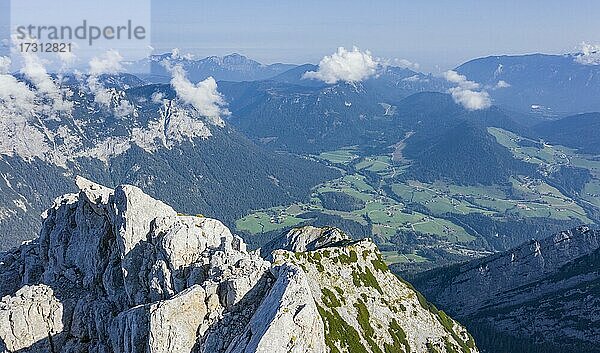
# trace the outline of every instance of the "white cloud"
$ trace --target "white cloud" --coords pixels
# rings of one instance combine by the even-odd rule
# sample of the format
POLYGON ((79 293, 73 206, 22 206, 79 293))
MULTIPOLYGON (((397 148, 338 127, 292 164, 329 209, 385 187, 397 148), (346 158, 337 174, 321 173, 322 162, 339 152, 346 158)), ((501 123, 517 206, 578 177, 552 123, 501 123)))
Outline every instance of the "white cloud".
POLYGON ((110 90, 106 89, 103 84, 99 81, 98 77, 94 75, 88 77, 87 81, 87 85, 91 93, 93 94, 95 102, 108 107, 110 105, 112 97, 110 90))
POLYGON ((120 101, 119 105, 115 107, 115 115, 119 117, 124 117, 128 115, 133 114, 135 110, 134 106, 128 101, 127 100, 123 100, 121 101, 120 101))
POLYGON ((449 90, 455 102, 462 105, 465 109, 473 111, 474 110, 480 110, 488 108, 491 106, 491 99, 489 95, 486 91, 475 91, 458 87, 454 87, 449 90))
POLYGON ((219 123, 221 115, 228 115, 229 113, 225 106, 225 102, 222 96, 217 90, 217 84, 214 78, 210 77, 196 84, 191 83, 186 77, 184 69, 181 66, 177 65, 169 68, 172 75, 171 83, 178 97, 184 102, 191 105, 203 116, 216 119, 219 123))
POLYGON ((456 84, 457 86, 449 89, 448 91, 452 96, 453 100, 458 104, 462 105, 466 109, 471 111, 485 109, 491 107, 491 99, 488 93, 484 90, 480 90, 480 86, 477 82, 470 81, 463 75, 461 75, 455 71, 450 70, 444 73, 444 78, 449 82, 456 84))
POLYGON ((580 46, 580 53, 576 55, 575 60, 577 62, 584 65, 600 65, 600 44, 590 44, 583 42, 580 46))
POLYGON ((118 51, 112 49, 109 50, 100 57, 95 57, 91 59, 89 63, 91 75, 110 74, 115 74, 120 72, 124 70, 122 64, 123 58, 118 51))
POLYGON ((455 71, 450 70, 445 72, 444 73, 444 78, 449 82, 458 84, 459 87, 466 89, 471 89, 471 90, 480 88, 479 84, 475 82, 467 80, 466 76, 460 74, 455 71))
POLYGON ((497 89, 508 88, 512 86, 507 82, 503 80, 499 80, 501 81, 498 81, 495 87, 497 89))
POLYGON ((151 101, 154 103, 158 103, 156 104, 162 103, 164 96, 162 92, 154 92, 151 96, 151 101))
POLYGON ((9 57, 4 56, 0 56, 0 74, 5 74, 9 73, 11 65, 11 61, 9 57))
POLYGON ((28 88, 26 84, 19 82, 14 76, 7 74, 0 74, 0 111, 6 110, 14 113, 26 115, 32 112, 35 107, 35 93, 28 88))
MULTIPOLYGON (((56 54, 61 64, 61 71, 63 71, 72 66, 75 62, 77 58, 75 54, 71 51, 66 51, 62 52, 58 51, 56 54)), ((74 42, 73 45, 77 45, 74 42)))
POLYGON ((189 53, 183 54, 182 56, 180 49, 176 48, 173 48, 171 52, 171 59, 176 60, 193 60, 194 56, 193 54, 189 53))
POLYGON ((121 64, 123 58, 118 51, 112 49, 109 50, 99 57, 92 58, 89 62, 89 71, 90 75, 87 79, 87 86, 94 97, 94 101, 109 108, 112 99, 112 95, 111 91, 105 88, 98 78, 99 75, 106 74, 115 74, 124 70, 121 64))
POLYGON ((53 103, 52 108, 57 111, 69 111, 73 108, 73 103, 67 100, 63 99, 63 92, 57 85, 47 72, 47 71, 41 58, 37 54, 29 53, 23 53, 24 65, 20 72, 24 74, 36 88, 38 92, 52 99, 53 103))
POLYGON ((394 59, 392 63, 395 67, 396 66, 403 68, 414 70, 419 70, 420 66, 418 63, 414 63, 406 59, 394 59))
POLYGON ((71 111, 73 103, 66 99, 68 91, 61 89, 47 72, 42 61, 36 54, 28 53, 23 53, 24 66, 20 71, 29 81, 35 89, 31 89, 27 84, 18 80, 8 72, 12 61, 6 57, 0 57, 0 112, 7 114, 14 114, 25 117, 35 112, 42 112, 47 116, 57 111, 71 111), (45 104, 36 97, 48 98, 52 100, 52 105, 45 104))
POLYGON ((369 51, 362 52, 355 46, 351 52, 341 46, 336 52, 330 56, 326 56, 320 61, 318 70, 306 72, 302 77, 306 79, 317 79, 329 84, 333 84, 339 81, 352 82, 359 82, 377 74, 377 72, 381 65, 381 60, 373 57, 369 51))

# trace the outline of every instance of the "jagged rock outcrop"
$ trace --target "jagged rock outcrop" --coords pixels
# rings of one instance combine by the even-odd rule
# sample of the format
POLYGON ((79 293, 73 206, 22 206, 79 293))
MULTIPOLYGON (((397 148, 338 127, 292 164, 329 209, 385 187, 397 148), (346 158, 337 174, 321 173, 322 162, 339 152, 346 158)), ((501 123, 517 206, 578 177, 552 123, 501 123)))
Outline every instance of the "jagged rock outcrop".
POLYGON ((369 352, 373 353, 394 352, 462 352, 476 351, 474 341, 464 328, 431 305, 408 284, 402 281, 389 271, 374 243, 370 240, 348 241, 340 247, 337 237, 331 242, 327 242, 333 245, 306 252, 293 252, 286 250, 276 250, 273 255, 275 265, 292 263, 300 267, 307 276, 311 294, 325 326, 325 342, 329 352, 369 352))
POLYGON ((261 255, 267 259, 272 259, 272 251, 279 249, 283 249, 295 252, 299 252, 312 251, 338 243, 345 241, 351 241, 350 237, 337 228, 327 227, 321 227, 307 226, 295 228, 269 242, 261 248, 261 255))
POLYGON ((1 323, 0 336, 9 351, 25 348, 54 334, 52 343, 56 352, 78 351, 123 352, 188 352, 203 345, 197 339, 226 317, 243 327, 225 326, 224 337, 235 337, 249 321, 262 296, 274 280, 269 271, 271 265, 256 254, 247 252, 243 241, 233 234, 219 221, 202 217, 178 215, 171 207, 146 195, 137 187, 125 186, 112 190, 80 178, 76 181, 81 193, 61 196, 44 216, 45 220, 38 240, 4 255, 0 261, 3 300, 0 309, 1 323), (25 322, 39 323, 27 332, 15 332, 12 328, 25 322), (45 308, 57 305, 61 308, 57 319, 45 308), (47 288, 41 295, 31 294, 27 288, 47 288), (29 316, 22 319, 13 312, 25 311, 29 316), (252 305, 240 305, 243 300, 256 303, 252 305))
POLYGON ((273 269, 278 278, 268 296, 264 298, 263 303, 256 312, 246 330, 232 346, 228 353, 244 353, 259 352, 266 353, 278 351, 296 353, 326 352, 323 323, 311 294, 311 290, 305 273, 295 265, 289 264, 284 264, 273 269))
MULTIPOLYGON (((422 274, 414 279, 415 286, 437 305, 472 326, 479 342, 486 338, 491 345, 494 336, 505 335, 504 342, 512 341, 511 336, 516 345, 526 348, 537 345, 545 352, 600 352, 600 242, 600 232, 583 226, 540 240, 532 240, 514 249, 463 264, 422 274)), ((500 341, 495 337, 496 345, 500 341)))
POLYGON ((258 251, 248 252, 243 241, 217 220, 177 214, 171 207, 148 196, 134 186, 121 186, 113 190, 78 177, 79 193, 61 196, 44 215, 44 223, 38 239, 0 256, 0 352, 168 352, 236 353, 269 352, 373 352, 477 352, 472 339, 463 327, 427 303, 414 289, 391 274, 383 262, 375 245, 369 240, 354 242, 338 229, 305 227, 293 230, 273 244, 274 254, 272 263, 260 257, 258 251))
POLYGON ((3 339, 7 349, 10 351, 15 351, 32 346, 41 339, 45 339, 50 335, 58 333, 63 330, 62 318, 63 312, 61 303, 54 297, 52 289, 45 285, 26 286, 17 291, 14 296, 5 296, 0 303, 0 335, 3 339))

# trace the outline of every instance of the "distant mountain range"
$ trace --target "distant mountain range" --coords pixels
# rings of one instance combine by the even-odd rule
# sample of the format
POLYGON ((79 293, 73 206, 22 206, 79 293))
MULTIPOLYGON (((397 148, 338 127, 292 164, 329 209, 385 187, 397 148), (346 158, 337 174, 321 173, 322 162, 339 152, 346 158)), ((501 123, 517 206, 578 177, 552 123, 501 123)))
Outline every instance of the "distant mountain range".
MULTIPOLYGON (((229 107, 232 113, 229 121, 257 143, 276 150, 283 150, 294 153, 317 153, 346 146, 357 145, 385 153, 402 139, 405 145, 402 153, 413 162, 405 178, 413 178, 424 181, 446 180, 460 185, 495 184, 507 183, 510 177, 517 174, 537 177, 536 165, 515 159, 509 150, 502 146, 485 129, 489 127, 500 128, 537 139, 538 131, 522 125, 511 118, 513 114, 494 106, 486 110, 469 111, 456 104, 448 94, 432 92, 418 92, 427 86, 407 88, 402 78, 411 74, 393 77, 394 69, 376 78, 359 83, 341 83, 317 87, 269 81, 235 83, 221 82, 221 88, 230 103, 229 107), (391 85, 397 85, 395 96, 389 93, 391 85)), ((592 136, 591 141, 598 140, 598 136, 592 136)), ((568 173, 561 178, 571 178, 568 173)))
POLYGON ((232 54, 221 57, 217 56, 212 56, 201 59, 197 59, 187 56, 182 56, 176 53, 165 53, 167 54, 153 55, 145 60, 127 63, 125 66, 129 72, 133 73, 151 82, 158 83, 169 83, 171 75, 165 67, 165 63, 172 65, 181 65, 186 71, 190 80, 194 82, 198 82, 212 76, 215 80, 236 81, 251 81, 269 79, 295 67, 296 65, 279 63, 275 64, 265 65, 239 54, 232 54))
POLYGON ((495 104, 522 112, 528 112, 542 116, 557 117, 578 113, 600 111, 600 65, 585 65, 577 61, 575 55, 555 55, 533 54, 531 55, 501 56, 492 56, 469 61, 457 67, 456 71, 464 75, 470 80, 477 82, 487 87, 493 99, 495 104), (497 88, 500 81, 501 85, 506 87, 497 88))
MULTIPOLYGON (((480 84, 492 97, 494 104, 522 114, 528 114, 542 118, 554 118, 570 114, 599 111, 600 105, 596 98, 600 93, 600 66, 582 64, 574 54, 563 55, 531 54, 530 55, 494 56, 475 59, 467 62, 453 69, 470 80, 480 84)), ((270 80, 283 83, 308 87, 324 87, 328 85, 320 81, 302 78, 305 72, 317 70, 318 66, 311 64, 298 65, 277 63, 266 65, 236 53, 224 56, 212 56, 199 59, 176 52, 153 55, 147 59, 125 64, 128 71, 150 82, 157 83, 169 83, 170 75, 164 64, 181 65, 188 73, 189 78, 195 83, 212 76, 218 81, 231 81, 236 82, 270 80)), ((442 78, 394 66, 387 68, 377 76, 362 83, 368 86, 377 85, 382 93, 384 88, 391 96, 396 98, 420 91, 444 92, 453 85, 442 78)))
MULTIPOLYGON (((445 83, 437 79, 423 77, 421 81, 405 81, 408 77, 421 76, 409 70, 393 68, 386 71, 377 77, 362 82, 352 83, 341 82, 331 85, 316 84, 311 80, 300 79, 302 73, 294 72, 299 80, 293 82, 273 80, 240 83, 220 82, 221 90, 230 104, 229 108, 232 114, 229 120, 248 136, 269 146, 297 152, 314 152, 354 144, 369 144, 383 140, 395 143, 403 135, 402 131, 394 127, 404 124, 399 117, 398 109, 402 109, 402 100, 415 93, 439 90, 445 83)), ((453 110, 459 108, 450 100, 449 105, 453 110)))
MULTIPOLYGON (((469 80, 478 83, 490 94, 494 104, 522 114, 528 114, 542 118, 554 118, 562 116, 600 110, 600 105, 596 98, 600 93, 600 66, 581 63, 576 54, 557 55, 539 54, 515 55, 492 56, 474 59, 460 65, 453 70, 463 75, 469 80)), ((143 60, 126 63, 127 71, 153 83, 169 83, 170 75, 163 64, 180 65, 187 71, 191 81, 198 82, 212 76, 218 81, 231 81, 236 82, 270 80, 282 83, 312 87, 323 87, 328 85, 320 81, 302 78, 304 73, 317 70, 319 66, 312 64, 299 65, 278 63, 265 65, 238 53, 222 56, 212 56, 199 59, 176 52, 153 55, 143 60)), ((410 69, 390 66, 370 81, 389 88, 388 92, 394 96, 398 97, 398 89, 405 97, 407 92, 431 91, 444 92, 453 85, 441 77, 417 72, 410 69)))
POLYGON ((581 227, 539 240, 532 240, 514 249, 463 264, 435 270, 418 275, 411 279, 416 288, 440 308, 462 320, 471 328, 482 351, 493 353, 548 352, 600 352, 600 232, 586 227, 581 227))

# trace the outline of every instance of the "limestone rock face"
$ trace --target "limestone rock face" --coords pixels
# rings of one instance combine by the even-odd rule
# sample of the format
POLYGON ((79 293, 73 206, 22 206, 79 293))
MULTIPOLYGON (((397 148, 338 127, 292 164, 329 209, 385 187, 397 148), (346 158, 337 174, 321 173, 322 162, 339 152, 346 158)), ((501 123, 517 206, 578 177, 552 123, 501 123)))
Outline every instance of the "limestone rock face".
POLYGON ((227 353, 246 353, 257 352, 266 353, 275 352, 306 353, 326 352, 323 323, 311 294, 311 290, 306 276, 302 269, 292 264, 285 264, 274 269, 278 278, 268 295, 264 298, 263 303, 255 313, 246 330, 230 348, 227 353))
POLYGON ((29 349, 33 352, 53 346, 55 352, 88 351, 117 352, 189 352, 202 346, 201 335, 218 324, 227 316, 242 326, 229 331, 230 337, 242 332, 261 300, 253 297, 255 305, 241 306, 240 302, 252 291, 265 292, 275 280, 269 270, 271 265, 256 254, 248 252, 240 238, 233 235, 220 221, 201 217, 179 215, 169 206, 148 196, 134 186, 121 186, 114 191, 78 177, 79 194, 71 194, 58 198, 50 209, 46 211, 39 239, 1 256, 0 263, 1 295, 5 295, 0 312, 0 341, 8 351, 29 349))
POLYGON ((205 302, 206 297, 204 289, 197 284, 170 299, 132 308, 118 315, 115 321, 117 329, 110 331, 113 352, 129 352, 148 351, 153 353, 184 352, 191 352, 196 342, 197 332, 207 313, 207 308, 205 302))
POLYGON ((534 239, 511 250, 444 269, 434 270, 420 275, 414 279, 416 286, 439 307, 479 328, 488 330, 487 336, 492 337, 496 334, 508 334, 518 338, 525 337, 540 344, 549 344, 559 350, 569 350, 579 346, 578 351, 596 352, 600 343, 600 297, 598 290, 600 286, 600 231, 581 226, 540 240, 534 239))
POLYGON ((350 237, 338 229, 330 227, 320 228, 312 226, 306 226, 298 228, 294 228, 286 234, 281 235, 261 248, 261 255, 267 259, 271 259, 271 251, 279 249, 283 249, 295 252, 313 251, 318 249, 324 247, 337 243, 351 240, 350 237))
POLYGON ((45 339, 50 335, 58 333, 63 330, 62 316, 63 312, 62 304, 54 297, 52 289, 44 285, 38 285, 34 286, 25 286, 18 290, 14 296, 5 296, 0 303, 0 335, 3 339, 7 349, 10 351, 16 351, 31 346, 41 339, 45 339))
POLYGON ((326 352, 367 352, 371 353, 394 352, 477 352, 474 341, 465 328, 431 305, 417 292, 411 286, 392 274, 384 263, 376 246, 370 239, 348 243, 342 246, 335 245, 306 252, 292 252, 285 250, 277 250, 273 253, 274 265, 292 263, 301 268, 306 275, 312 296, 324 324, 326 352))
POLYGON ((461 326, 442 313, 433 312, 416 292, 389 272, 381 260, 375 245, 371 241, 354 242, 338 229, 306 227, 293 230, 272 243, 269 253, 272 263, 247 250, 243 241, 217 220, 196 216, 179 215, 169 206, 148 196, 134 186, 118 186, 115 191, 78 177, 79 193, 62 196, 43 214, 44 222, 38 239, 0 256, 0 352, 102 352, 106 353, 169 352, 240 353, 265 352, 321 353, 358 351, 382 353, 376 345, 397 351, 425 351, 430 346, 441 352, 448 351, 447 347, 465 352, 478 352, 461 326))

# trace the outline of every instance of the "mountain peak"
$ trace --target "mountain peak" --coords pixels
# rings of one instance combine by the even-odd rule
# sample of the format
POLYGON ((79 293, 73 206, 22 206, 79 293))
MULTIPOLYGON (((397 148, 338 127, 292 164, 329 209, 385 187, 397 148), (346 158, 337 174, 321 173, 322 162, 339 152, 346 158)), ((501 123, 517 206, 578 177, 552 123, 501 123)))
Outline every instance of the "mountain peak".
POLYGON ((339 229, 331 227, 325 227, 321 228, 312 226, 305 226, 303 227, 295 228, 271 241, 261 248, 261 254, 268 259, 271 259, 271 252, 277 249, 282 249, 294 252, 298 252, 313 251, 333 245, 351 241, 351 238, 339 229))
POLYGON ((234 53, 223 56, 212 56, 199 61, 211 62, 218 65, 225 66, 245 66, 250 67, 263 66, 263 65, 254 60, 250 59, 247 57, 238 53, 234 53))
MULTIPOLYGON (((204 80, 209 77, 213 77, 216 81, 249 81, 269 79, 297 66, 296 65, 286 64, 274 64, 266 65, 252 59, 240 53, 233 53, 222 56, 210 56, 200 59, 196 59, 189 55, 180 56, 179 54, 168 53, 164 54, 151 56, 150 61, 150 70, 151 74, 146 78, 155 83, 161 83, 168 82, 170 74, 162 64, 163 60, 171 61, 175 64, 181 65, 185 70, 190 80, 194 82, 198 82, 204 80)), ((147 65, 146 60, 130 65, 133 71, 140 66, 147 65)))
MULTIPOLYGON (((233 52, 235 53, 233 53, 223 56, 224 59, 229 59, 246 60, 250 60, 250 59, 244 55, 237 53, 233 52)), ((254 61, 255 60, 251 60, 252 61, 254 61)))
MULTIPOLYGON (((429 351, 446 352, 476 352, 474 341, 464 328, 432 306, 409 285, 403 282, 391 273, 383 261, 376 245, 369 238, 353 242, 337 242, 312 251, 296 252, 285 250, 274 250, 273 255, 274 266, 292 264, 300 268, 306 277, 313 299, 324 325, 325 342, 329 352, 368 352, 372 353, 391 352, 429 351), (427 334, 423 335, 421 327, 427 327, 427 334)), ((303 229, 312 233, 315 229, 303 229)), ((331 229, 322 232, 335 231, 331 229)))
POLYGON ((369 240, 346 242, 350 238, 335 228, 298 228, 286 236, 290 248, 315 249, 311 251, 275 250, 273 263, 265 261, 255 252, 248 252, 243 241, 216 219, 178 214, 169 206, 145 194, 137 187, 123 185, 112 190, 78 176, 79 194, 58 200, 47 212, 39 238, 0 257, 0 344, 8 351, 31 352, 43 351, 166 352, 292 352, 296 353, 355 352, 381 353, 384 346, 387 351, 424 351, 433 347, 439 352, 477 352, 472 339, 463 327, 432 307, 411 287, 397 278, 387 269, 374 243, 369 240))

